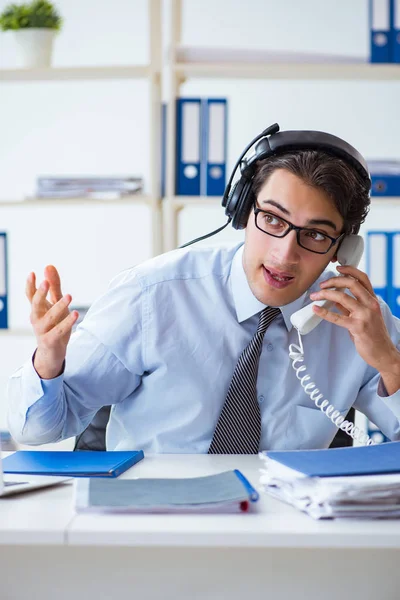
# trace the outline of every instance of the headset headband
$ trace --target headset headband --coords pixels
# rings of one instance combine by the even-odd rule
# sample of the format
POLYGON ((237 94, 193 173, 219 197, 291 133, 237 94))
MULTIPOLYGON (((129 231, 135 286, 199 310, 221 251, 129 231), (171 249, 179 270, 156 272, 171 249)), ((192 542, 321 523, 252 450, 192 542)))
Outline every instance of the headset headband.
POLYGON ((319 150, 331 155, 338 157, 354 168, 361 177, 368 192, 371 187, 371 180, 367 163, 361 154, 352 146, 341 138, 325 132, 308 130, 279 131, 279 125, 275 122, 261 133, 248 144, 237 161, 231 174, 222 199, 222 205, 229 220, 225 225, 210 233, 186 244, 182 247, 211 236, 220 231, 231 222, 234 229, 243 229, 246 225, 248 216, 252 203, 252 181, 256 172, 257 163, 271 156, 299 150, 319 150), (232 187, 233 180, 239 167, 242 174, 232 187), (255 144, 255 151, 249 158, 245 158, 246 154, 255 144))

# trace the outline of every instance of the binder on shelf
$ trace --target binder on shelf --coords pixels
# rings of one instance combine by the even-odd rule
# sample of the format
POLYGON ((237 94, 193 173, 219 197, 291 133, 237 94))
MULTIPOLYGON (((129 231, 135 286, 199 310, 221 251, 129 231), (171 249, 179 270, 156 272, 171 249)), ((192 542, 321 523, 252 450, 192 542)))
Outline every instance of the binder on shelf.
POLYGON ((167 105, 164 101, 161 106, 161 156, 160 161, 161 167, 160 190, 162 199, 166 194, 166 157, 167 135, 167 105))
POLYGON ((387 63, 391 62, 391 8, 390 4, 391 0, 370 0, 369 4, 370 14, 370 63, 387 63))
POLYGON ((375 294, 387 303, 389 303, 388 274, 388 252, 389 248, 387 232, 375 231, 369 231, 367 234, 366 261, 367 265, 367 272, 374 290, 375 294))
POLYGON ((203 139, 204 175, 205 179, 204 183, 201 187, 205 189, 205 195, 210 196, 223 196, 226 184, 226 165, 227 143, 227 100, 223 98, 213 98, 204 100, 203 139))
POLYGON ((392 312, 396 317, 400 318, 400 232, 393 232, 392 236, 391 253, 391 285, 389 294, 390 294, 389 304, 392 312))
POLYGON ((400 63, 400 0, 391 0, 391 54, 392 62, 396 63, 400 63))
POLYGON ((373 422, 368 419, 367 420, 367 433, 369 437, 373 440, 374 444, 378 444, 388 442, 390 441, 379 429, 373 422))
POLYGON ((129 468, 144 458, 143 451, 94 451, 88 450, 76 452, 70 451, 31 451, 19 450, 3 459, 3 473, 13 474, 50 475, 76 477, 117 477, 129 468))
POLYGON ((201 151, 202 147, 201 138, 201 99, 189 98, 178 98, 176 109, 176 195, 199 196, 201 192, 201 151))
POLYGON ((0 329, 8 329, 8 279, 7 256, 7 234, 4 232, 0 232, 0 329))
POLYGON ((394 160, 368 160, 368 165, 371 177, 371 196, 394 197, 400 196, 400 161, 394 160))

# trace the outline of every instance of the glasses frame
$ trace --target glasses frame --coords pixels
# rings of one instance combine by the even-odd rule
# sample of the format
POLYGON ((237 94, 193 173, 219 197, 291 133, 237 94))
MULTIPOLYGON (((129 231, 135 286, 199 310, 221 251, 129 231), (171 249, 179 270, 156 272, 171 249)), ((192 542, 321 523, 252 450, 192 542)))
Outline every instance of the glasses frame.
POLYGON ((312 250, 302 245, 300 241, 300 235, 301 231, 317 231, 316 229, 296 226, 286 219, 273 213, 274 212, 266 211, 261 209, 254 203, 253 207, 255 218, 255 224, 256 228, 266 234, 276 238, 282 238, 289 234, 293 229, 296 233, 296 237, 298 245, 302 248, 313 253, 320 254, 326 254, 331 250, 333 246, 343 239, 346 234, 344 233, 340 234, 337 238, 332 237, 325 233, 319 232, 326 237, 331 241, 329 248, 325 251, 321 252, 321 251, 312 250), (257 215, 260 213, 267 214, 279 219, 288 225, 288 228, 283 235, 276 235, 265 231, 265 230, 258 226, 257 221, 257 215))

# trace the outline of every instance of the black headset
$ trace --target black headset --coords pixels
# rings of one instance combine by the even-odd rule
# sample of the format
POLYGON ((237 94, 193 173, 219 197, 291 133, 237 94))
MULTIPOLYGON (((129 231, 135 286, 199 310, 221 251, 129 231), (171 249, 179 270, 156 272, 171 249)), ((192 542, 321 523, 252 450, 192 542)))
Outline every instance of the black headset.
POLYGON ((271 156, 298 150, 321 150, 328 154, 341 158, 358 172, 365 184, 367 192, 371 187, 371 181, 367 163, 361 154, 352 146, 340 138, 328 133, 317 131, 308 131, 296 130, 279 132, 279 125, 275 123, 267 128, 249 143, 237 161, 227 184, 222 200, 222 205, 225 209, 225 213, 228 217, 228 222, 216 230, 181 246, 183 248, 196 242, 207 238, 219 232, 232 222, 232 226, 236 229, 242 229, 246 227, 249 214, 254 202, 254 196, 252 191, 253 181, 257 168, 257 163, 271 156), (247 159, 243 158, 254 144, 256 144, 254 154, 247 159), (240 177, 232 187, 233 180, 240 166, 240 177))

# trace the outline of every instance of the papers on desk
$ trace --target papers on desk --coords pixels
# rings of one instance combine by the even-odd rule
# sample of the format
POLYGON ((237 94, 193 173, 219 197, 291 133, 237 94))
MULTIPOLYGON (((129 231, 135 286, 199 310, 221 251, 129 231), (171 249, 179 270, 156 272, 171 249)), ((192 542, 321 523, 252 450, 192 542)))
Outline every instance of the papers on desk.
POLYGON ((92 479, 84 479, 76 482, 76 500, 75 504, 77 511, 105 512, 162 513, 209 512, 216 513, 245 512, 249 510, 250 504, 256 502, 260 496, 239 470, 232 470, 208 476, 179 479, 173 478, 155 478, 108 480, 92 479))
POLYGON ((264 464, 261 474, 260 482, 264 490, 271 495, 288 503, 305 512, 315 519, 328 518, 400 518, 400 445, 397 441, 373 446, 286 452, 265 452, 260 455, 264 464))

